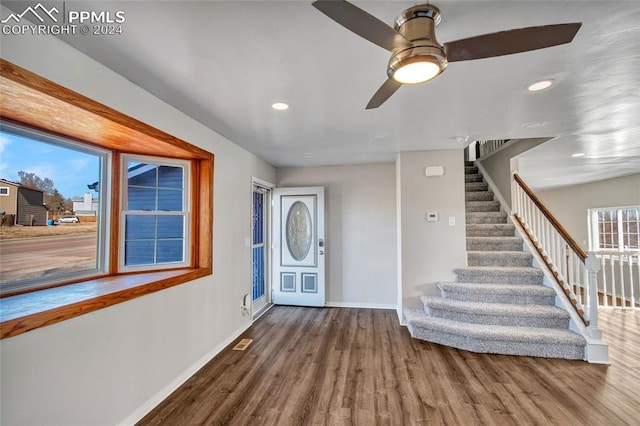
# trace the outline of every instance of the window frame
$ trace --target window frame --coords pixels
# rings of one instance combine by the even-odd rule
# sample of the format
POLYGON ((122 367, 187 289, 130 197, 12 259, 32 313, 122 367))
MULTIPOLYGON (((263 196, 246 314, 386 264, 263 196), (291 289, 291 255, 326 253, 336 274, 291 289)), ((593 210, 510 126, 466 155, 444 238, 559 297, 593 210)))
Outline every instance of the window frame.
POLYGON ((1 188, 0 186, 0 196, 9 196, 10 194, 10 188, 6 186, 2 186, 1 188), (6 190, 6 193, 3 193, 3 190, 6 190))
POLYGON ((120 228, 120 243, 119 264, 118 268, 120 272, 142 271, 153 269, 160 270, 181 267, 189 267, 191 260, 190 251, 189 251, 191 236, 191 221, 192 213, 190 207, 190 192, 191 184, 190 171, 191 165, 188 161, 158 157, 144 156, 127 154, 121 156, 121 177, 122 181, 121 185, 120 212, 120 218, 122 225, 120 228), (179 166, 183 168, 183 191, 182 200, 183 210, 179 215, 184 218, 183 240, 183 261, 179 262, 146 264, 142 265, 125 265, 125 246, 126 218, 128 214, 137 215, 158 215, 159 211, 155 210, 154 211, 142 212, 134 210, 130 210, 127 204, 128 194, 128 188, 127 163, 132 160, 150 163, 152 163, 162 166, 179 166))
POLYGON ((6 122, 23 126, 110 151, 112 156, 109 178, 112 195, 108 213, 111 223, 105 235, 108 264, 104 275, 87 279, 77 279, 54 284, 34 291, 0 294, 0 338, 10 337, 148 294, 213 274, 213 210, 214 154, 68 89, 0 58, 0 119, 6 122), (191 215, 191 244, 189 248, 191 262, 189 266, 163 270, 151 269, 133 272, 123 272, 118 269, 118 258, 120 250, 120 232, 121 156, 127 154, 142 155, 182 159, 191 163, 190 211, 195 213, 191 215))
MULTIPOLYGON (((640 242, 637 247, 631 248, 626 246, 627 239, 624 238, 628 234, 623 226, 625 222, 622 218, 622 211, 633 209, 640 210, 640 205, 632 205, 628 206, 602 207, 589 209, 588 213, 589 217, 589 239, 592 250, 598 252, 635 252, 640 251, 640 242), (602 231, 600 228, 599 213, 615 211, 616 221, 611 223, 616 223, 616 230, 606 233, 616 236, 611 240, 616 242, 616 247, 601 247, 600 238, 602 231)), ((637 240, 640 240, 640 217, 636 216, 637 240)))
MULTIPOLYGON (((103 276, 108 273, 107 267, 109 263, 108 254, 105 243, 109 225, 109 220, 101 220, 97 229, 96 264, 95 268, 56 274, 1 284, 2 288, 0 296, 15 294, 37 290, 43 288, 47 288, 74 280, 80 280, 103 276)), ((84 153, 99 157, 99 193, 108 193, 105 182, 109 182, 112 156, 110 151, 91 146, 87 146, 74 141, 39 130, 15 123, 7 122, 0 116, 0 130, 25 138, 33 139, 34 141, 84 153)), ((109 196, 99 200, 98 217, 105 218, 110 210, 109 196)))

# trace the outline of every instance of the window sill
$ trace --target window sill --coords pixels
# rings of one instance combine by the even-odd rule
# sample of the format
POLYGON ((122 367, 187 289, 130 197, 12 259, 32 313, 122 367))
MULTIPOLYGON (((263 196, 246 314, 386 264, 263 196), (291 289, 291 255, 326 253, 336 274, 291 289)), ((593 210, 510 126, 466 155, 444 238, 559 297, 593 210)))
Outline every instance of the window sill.
POLYGON ((212 274, 210 268, 193 268, 167 271, 160 271, 136 274, 110 276, 73 284, 7 297, 0 299, 0 339, 9 338, 42 327, 66 320, 90 312, 130 300, 148 294, 212 274))

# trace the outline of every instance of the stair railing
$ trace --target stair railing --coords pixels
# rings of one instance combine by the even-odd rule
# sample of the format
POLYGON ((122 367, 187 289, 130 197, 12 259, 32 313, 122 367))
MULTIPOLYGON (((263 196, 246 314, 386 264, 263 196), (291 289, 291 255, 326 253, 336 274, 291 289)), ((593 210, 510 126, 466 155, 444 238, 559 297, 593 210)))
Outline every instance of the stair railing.
POLYGON ((482 158, 497 150, 505 144, 509 139, 501 139, 499 140, 485 140, 477 141, 479 149, 479 154, 478 158, 482 158))
POLYGON ((598 287, 603 296, 599 300, 600 306, 630 309, 640 309, 640 251, 622 251, 603 250, 594 252, 601 265, 601 271, 598 282, 598 287))
POLYGON ((575 241, 549 210, 528 186, 517 173, 512 173, 512 213, 515 219, 519 222, 542 257, 587 328, 591 337, 601 339, 601 333, 597 326, 597 310, 598 306, 597 291, 597 274, 600 267, 600 261, 595 255, 586 253, 575 241))

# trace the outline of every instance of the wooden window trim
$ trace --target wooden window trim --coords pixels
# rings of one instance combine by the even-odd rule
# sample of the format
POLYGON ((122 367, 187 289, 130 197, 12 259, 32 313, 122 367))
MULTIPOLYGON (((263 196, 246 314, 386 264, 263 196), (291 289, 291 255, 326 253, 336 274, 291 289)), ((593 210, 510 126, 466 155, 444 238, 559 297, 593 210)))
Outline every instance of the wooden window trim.
POLYGON ((0 300, 0 338, 10 337, 170 287, 212 274, 213 200, 214 154, 195 146, 17 66, 0 58, 0 118, 87 144, 110 150, 112 154, 112 192, 117 195, 120 190, 120 155, 126 153, 191 160, 192 185, 191 190, 192 231, 191 238, 192 267, 173 270, 149 271, 134 273, 118 273, 119 227, 119 197, 113 197, 110 215, 111 222, 108 247, 109 261, 107 274, 80 282, 58 284, 51 288, 40 289, 26 293, 4 295, 0 300))

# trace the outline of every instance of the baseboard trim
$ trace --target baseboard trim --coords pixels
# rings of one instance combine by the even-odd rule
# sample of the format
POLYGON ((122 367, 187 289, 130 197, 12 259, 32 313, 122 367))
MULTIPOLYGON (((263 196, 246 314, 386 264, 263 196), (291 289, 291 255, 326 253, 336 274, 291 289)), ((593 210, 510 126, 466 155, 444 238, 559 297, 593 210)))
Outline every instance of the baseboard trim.
POLYGON ((229 337, 219 344, 189 367, 166 386, 150 398, 137 409, 117 425, 134 425, 165 399, 173 392, 190 378, 208 362, 236 339, 250 327, 252 323, 247 324, 231 333, 229 337))
POLYGON ((328 307, 353 308, 374 309, 378 309, 397 310, 397 306, 392 304, 377 304, 363 303, 341 302, 331 302, 327 301, 329 302, 325 302, 325 306, 328 307))

